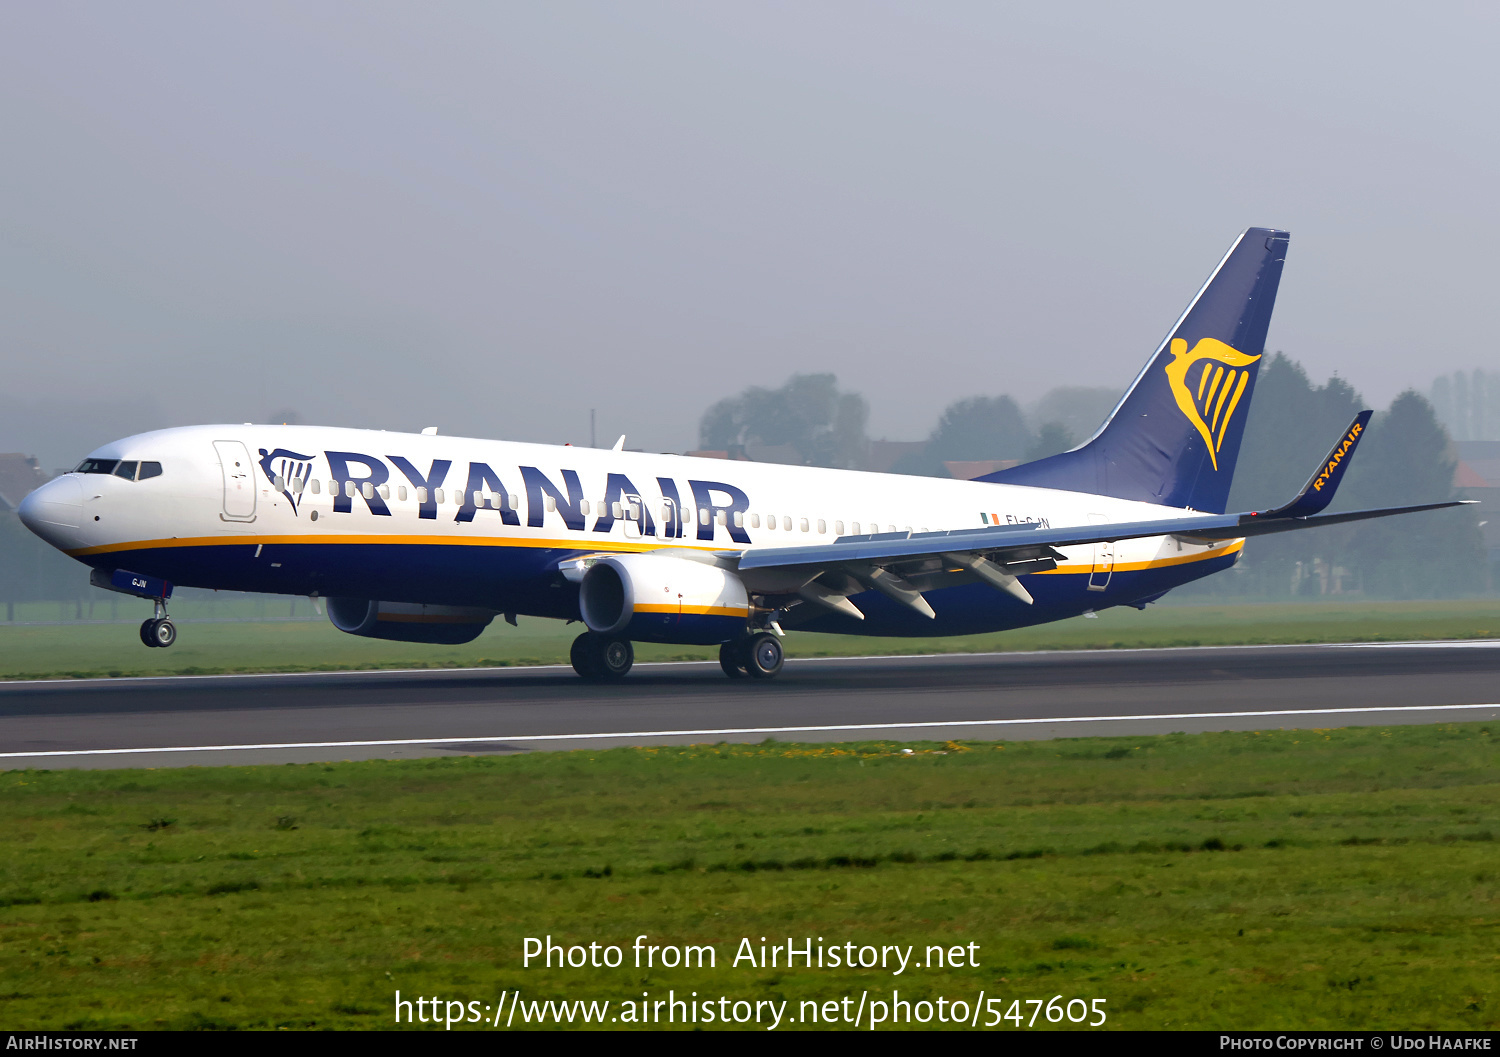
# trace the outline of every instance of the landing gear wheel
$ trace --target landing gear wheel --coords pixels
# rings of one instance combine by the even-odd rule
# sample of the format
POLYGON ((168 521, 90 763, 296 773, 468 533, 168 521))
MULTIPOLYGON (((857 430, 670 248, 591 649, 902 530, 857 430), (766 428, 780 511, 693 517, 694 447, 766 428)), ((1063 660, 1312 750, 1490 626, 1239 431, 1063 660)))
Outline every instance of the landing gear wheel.
POLYGON ((610 637, 600 637, 593 663, 599 678, 605 681, 616 681, 623 678, 632 668, 634 659, 633 646, 629 640, 610 637))
POLYGON ((775 635, 763 632, 752 637, 745 645, 743 654, 748 672, 753 678, 768 679, 775 677, 781 670, 784 662, 784 653, 779 640, 775 635))
POLYGON ((148 647, 156 647, 157 644, 154 637, 156 621, 155 619, 147 619, 141 624, 139 632, 142 644, 148 647))
POLYGON ((153 641, 151 645, 162 648, 170 647, 175 642, 176 636, 175 626, 167 617, 152 621, 154 625, 152 632, 153 641))
POLYGON ((592 664, 592 655, 590 649, 590 641, 593 637, 592 633, 586 632, 575 638, 570 649, 570 661, 576 673, 586 680, 592 681, 596 678, 592 664))
POLYGON ((731 679, 743 679, 748 677, 747 664, 744 654, 745 639, 735 639, 721 644, 719 655, 719 662, 724 673, 731 679))
POLYGON ((570 651, 570 659, 576 672, 586 680, 600 682, 612 682, 623 678, 632 668, 634 659, 633 647, 629 640, 590 632, 579 636, 574 642, 570 651))

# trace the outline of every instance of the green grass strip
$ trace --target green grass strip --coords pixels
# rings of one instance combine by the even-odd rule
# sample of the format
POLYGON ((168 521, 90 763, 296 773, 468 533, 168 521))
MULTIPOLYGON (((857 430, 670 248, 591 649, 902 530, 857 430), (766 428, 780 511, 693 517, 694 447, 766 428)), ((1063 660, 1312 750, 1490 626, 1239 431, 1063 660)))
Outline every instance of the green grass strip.
POLYGON ((213 769, 6 772, 0 775, 0 997, 8 1028, 390 1028, 395 992, 492 1003, 518 988, 530 999, 665 998, 668 990, 799 1004, 900 988, 903 998, 1104 998, 1113 1028, 1495 1028, 1500 967, 1500 759, 1488 724, 1012 742, 723 745, 213 769), (741 938, 883 945, 977 945, 978 967, 906 971, 729 966, 741 938), (639 934, 660 945, 713 944, 718 968, 521 968, 524 938, 628 947, 639 934))

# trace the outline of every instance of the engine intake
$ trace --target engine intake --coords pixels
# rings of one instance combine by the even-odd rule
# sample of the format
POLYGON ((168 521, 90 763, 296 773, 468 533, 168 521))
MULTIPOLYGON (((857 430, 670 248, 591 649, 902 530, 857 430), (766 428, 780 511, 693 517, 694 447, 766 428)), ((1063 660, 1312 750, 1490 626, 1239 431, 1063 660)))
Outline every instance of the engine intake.
POLYGON ((631 554, 606 556, 593 563, 583 577, 579 596, 582 618, 591 631, 638 640, 682 644, 710 645, 725 642, 744 631, 751 610, 745 586, 736 574, 705 563, 663 555, 631 554))
POLYGON ((449 645, 467 643, 478 637, 494 618, 495 612, 488 609, 389 602, 349 598, 327 598, 327 610, 330 621, 338 630, 354 635, 398 641, 449 645))

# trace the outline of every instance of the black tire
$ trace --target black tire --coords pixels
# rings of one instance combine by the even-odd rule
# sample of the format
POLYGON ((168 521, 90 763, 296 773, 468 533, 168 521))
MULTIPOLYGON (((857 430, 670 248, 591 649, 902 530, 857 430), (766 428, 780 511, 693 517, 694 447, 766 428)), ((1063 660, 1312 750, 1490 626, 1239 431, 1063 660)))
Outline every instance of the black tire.
POLYGON ((152 634, 154 640, 153 645, 162 648, 170 647, 175 642, 176 636, 175 626, 167 617, 153 622, 154 626, 152 634))
POLYGON ((591 640, 595 637, 591 633, 585 632, 575 639, 570 649, 570 661, 576 673, 583 678, 591 681, 596 678, 592 662, 591 640))
POLYGON ((607 636, 596 636, 596 641, 591 660, 598 679, 611 682, 620 680, 631 671, 634 659, 633 647, 630 641, 626 639, 607 636))
POLYGON ((724 673, 731 679, 746 679, 749 674, 747 670, 743 649, 745 645, 744 639, 740 638, 723 643, 720 648, 719 655, 719 662, 724 673))
POLYGON ((763 679, 773 678, 781 671, 784 661, 784 653, 779 640, 775 635, 768 633, 761 633, 752 637, 747 644, 743 654, 749 674, 754 678, 763 679))
POLYGON ((156 621, 153 619, 147 619, 141 625, 139 630, 140 640, 144 646, 155 648, 157 645, 154 635, 156 621))

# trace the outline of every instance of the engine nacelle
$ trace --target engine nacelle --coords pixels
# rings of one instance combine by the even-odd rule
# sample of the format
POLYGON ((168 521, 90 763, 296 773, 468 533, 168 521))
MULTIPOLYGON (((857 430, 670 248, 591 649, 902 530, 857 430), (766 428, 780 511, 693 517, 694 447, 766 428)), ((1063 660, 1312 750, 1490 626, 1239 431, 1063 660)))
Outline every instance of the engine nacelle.
POLYGON ((327 598, 327 611, 331 622, 338 630, 354 635, 399 641, 449 645, 466 643, 478 637, 496 615, 492 610, 478 608, 411 604, 348 598, 327 598))
POLYGON ((594 562, 583 576, 579 595, 582 618, 591 631, 638 640, 682 644, 712 645, 729 640, 745 630, 751 609, 745 586, 735 573, 689 559, 653 554, 609 555, 594 562))

